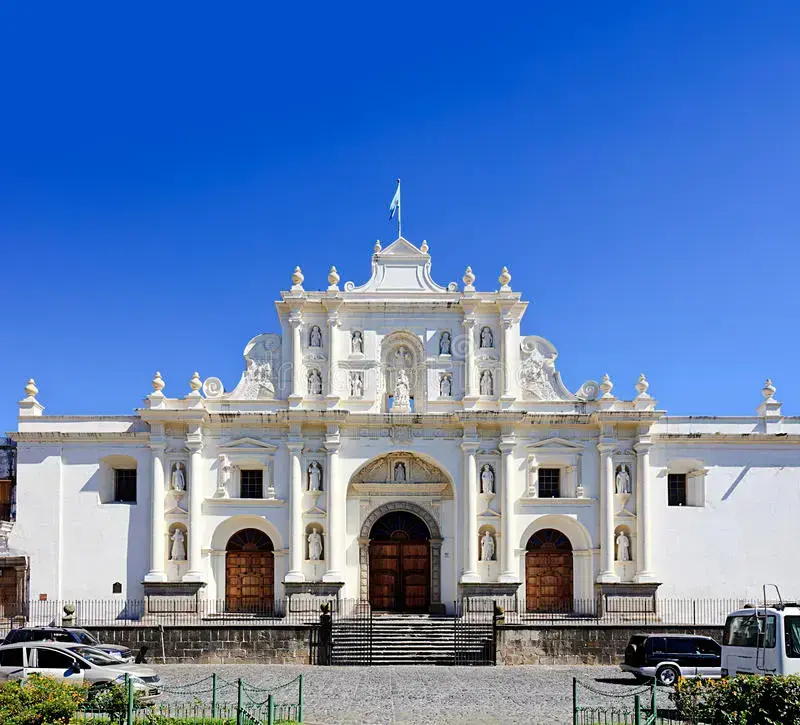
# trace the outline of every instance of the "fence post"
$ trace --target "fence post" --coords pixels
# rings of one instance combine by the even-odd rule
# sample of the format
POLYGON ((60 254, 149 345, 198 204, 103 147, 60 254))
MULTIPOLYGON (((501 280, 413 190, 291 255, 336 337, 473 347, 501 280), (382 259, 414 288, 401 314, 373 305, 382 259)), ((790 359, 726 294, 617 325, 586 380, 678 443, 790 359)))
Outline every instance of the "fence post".
POLYGON ((243 688, 242 680, 240 677, 237 682, 238 691, 237 692, 236 724, 237 725, 242 725, 243 720, 242 715, 242 710, 243 688))
POLYGON ((298 695, 298 703, 297 718, 299 723, 303 723, 303 690, 304 678, 303 674, 299 674, 298 695))
POLYGON ((636 693, 634 700, 634 719, 635 725, 642 725, 641 720, 641 704, 640 695, 636 693))
POLYGON ((129 675, 126 672, 125 679, 127 702, 127 706, 126 719, 127 725, 133 725, 134 719, 134 710, 133 683, 129 675))
POLYGON ((216 718, 217 706, 217 674, 213 672, 212 677, 212 718, 216 718))
POLYGON ((274 703, 273 696, 271 693, 268 697, 267 706, 268 710, 268 714, 267 725, 274 725, 275 718, 274 717, 274 703))
POLYGON ((653 723, 657 723, 657 714, 656 691, 656 683, 654 679, 651 685, 651 718, 653 723))
POLYGON ((573 676, 572 687, 572 692, 573 714, 573 725, 579 725, 578 707, 577 696, 577 679, 573 676))

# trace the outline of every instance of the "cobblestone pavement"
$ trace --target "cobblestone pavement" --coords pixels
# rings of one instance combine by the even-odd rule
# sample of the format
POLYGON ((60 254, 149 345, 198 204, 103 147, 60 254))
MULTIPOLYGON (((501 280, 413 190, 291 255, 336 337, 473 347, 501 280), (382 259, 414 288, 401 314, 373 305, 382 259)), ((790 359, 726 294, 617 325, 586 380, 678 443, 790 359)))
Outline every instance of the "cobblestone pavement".
MULTIPOLYGON (((301 672, 305 673, 305 721, 317 725, 387 725, 402 723, 426 725, 515 724, 571 724, 572 677, 599 690, 628 697, 611 699, 581 689, 579 700, 583 704, 633 706, 633 692, 641 689, 630 676, 611 666, 433 667, 321 667, 282 665, 157 665, 168 689, 176 689, 213 673, 230 682, 242 677, 247 683, 261 687, 273 687, 287 682, 301 672)), ((165 699, 177 702, 191 700, 188 695, 170 694, 165 699)), ((667 706, 666 690, 660 688, 659 705, 667 706)))

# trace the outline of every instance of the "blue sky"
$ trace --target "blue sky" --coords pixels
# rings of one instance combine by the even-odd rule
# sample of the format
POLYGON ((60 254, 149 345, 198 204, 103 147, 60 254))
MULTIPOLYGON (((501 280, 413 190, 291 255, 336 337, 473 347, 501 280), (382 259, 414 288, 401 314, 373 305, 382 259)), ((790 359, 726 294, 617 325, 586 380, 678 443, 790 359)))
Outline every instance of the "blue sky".
POLYGON ((499 269, 508 264, 514 288, 531 301, 522 332, 549 337, 560 351, 558 365, 569 388, 609 372, 620 396, 632 397, 637 374, 645 372, 660 406, 675 414, 752 414, 765 376, 772 375, 787 414, 800 414, 798 307, 798 189, 800 185, 800 8, 795 2, 533 3, 482 5, 430 3, 306 4, 240 3, 21 3, 0 4, 0 62, 3 72, 0 124, 0 236, 3 264, 3 340, 0 352, 0 430, 12 430, 24 382, 35 376, 47 414, 129 413, 149 391, 154 370, 162 370, 170 395, 184 395, 193 370, 236 384, 247 339, 277 327, 273 302, 299 263, 309 289, 323 288, 331 263, 357 284, 367 279, 373 240, 393 238, 387 210, 397 175, 403 178, 405 237, 431 245, 434 279, 447 284, 472 264, 479 289, 496 289, 499 269))

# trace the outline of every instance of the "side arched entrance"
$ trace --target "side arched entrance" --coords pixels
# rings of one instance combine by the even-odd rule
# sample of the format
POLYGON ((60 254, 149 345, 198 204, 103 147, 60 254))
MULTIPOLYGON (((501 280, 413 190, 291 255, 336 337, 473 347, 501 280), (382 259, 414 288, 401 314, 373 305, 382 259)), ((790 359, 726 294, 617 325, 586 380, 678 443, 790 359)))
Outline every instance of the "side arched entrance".
POLYGON ((541 529, 531 536, 526 547, 525 571, 526 593, 526 610, 530 612, 567 612, 573 609, 573 550, 569 539, 557 529, 541 529))
POLYGON ((441 611, 441 538, 439 526, 430 513, 420 506, 409 502, 391 502, 379 507, 368 516, 362 525, 360 541, 361 562, 361 600, 368 600, 374 610, 408 612, 441 611))
POLYGON ((269 536, 263 532, 256 529, 247 528, 236 532, 227 542, 225 560, 225 610, 231 612, 242 612, 257 613, 271 611, 274 605, 274 545, 269 536))

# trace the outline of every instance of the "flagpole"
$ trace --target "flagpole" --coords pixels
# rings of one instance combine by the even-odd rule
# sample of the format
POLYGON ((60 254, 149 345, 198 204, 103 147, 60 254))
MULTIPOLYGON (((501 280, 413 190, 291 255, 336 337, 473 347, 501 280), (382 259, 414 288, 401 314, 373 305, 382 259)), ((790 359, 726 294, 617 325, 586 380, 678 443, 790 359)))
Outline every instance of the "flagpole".
POLYGON ((398 238, 402 238, 402 196, 400 190, 400 180, 398 177, 397 181, 398 189, 398 238))

